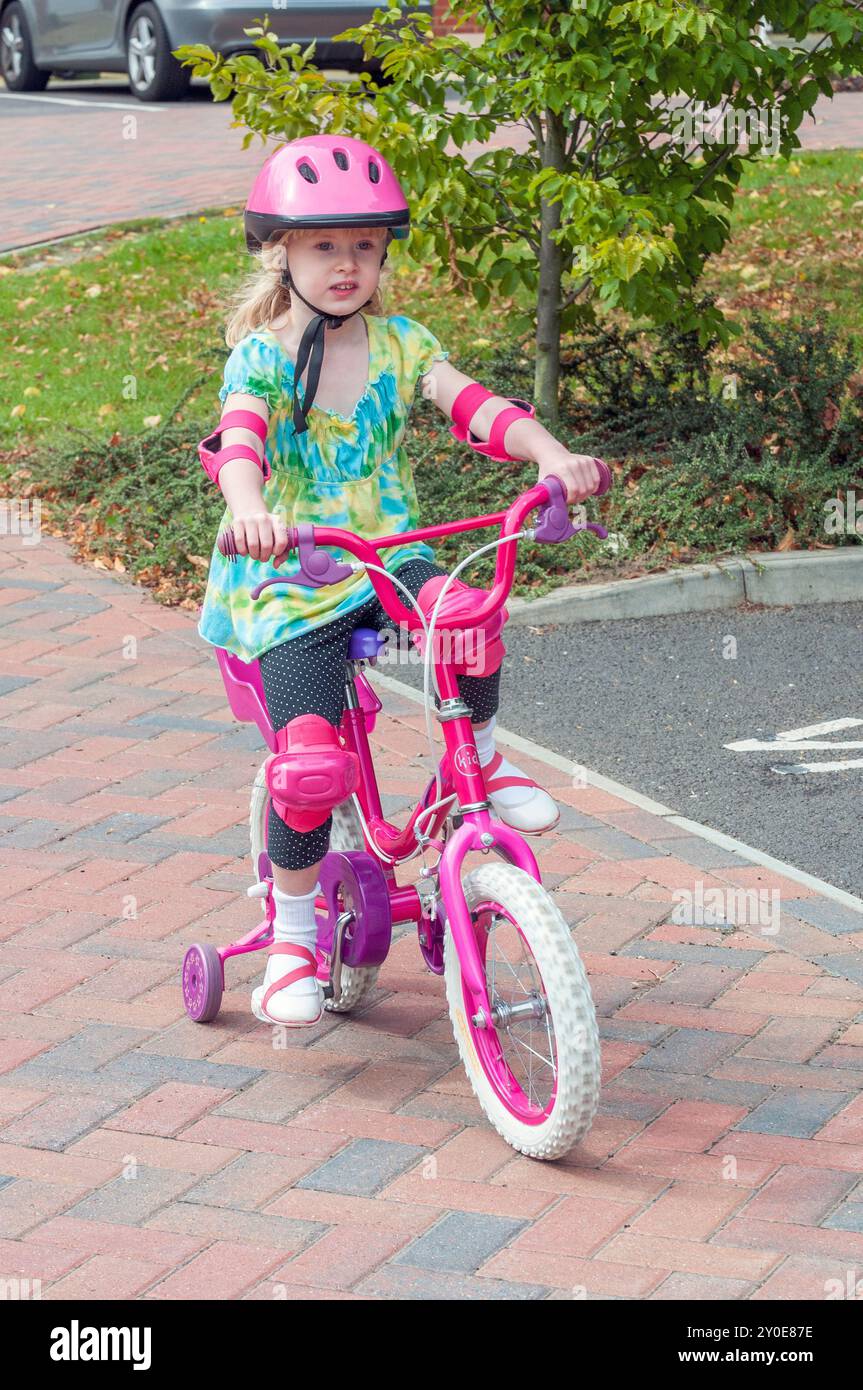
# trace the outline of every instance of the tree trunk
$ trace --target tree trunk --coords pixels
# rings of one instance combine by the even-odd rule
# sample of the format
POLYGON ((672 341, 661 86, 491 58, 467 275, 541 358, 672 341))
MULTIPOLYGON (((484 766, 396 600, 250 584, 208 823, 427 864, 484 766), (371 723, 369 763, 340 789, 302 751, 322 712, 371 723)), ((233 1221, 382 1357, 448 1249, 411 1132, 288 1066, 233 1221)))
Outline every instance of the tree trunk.
MULTIPOLYGON (((539 290, 538 295, 535 375, 534 391, 537 413, 550 425, 557 424, 560 369, 560 307, 563 257, 561 249, 550 234, 561 227, 562 202, 550 205, 541 197, 539 290)), ((566 167, 564 126, 560 116, 551 110, 546 110, 546 140, 540 151, 543 169, 550 166, 561 173, 566 167)))

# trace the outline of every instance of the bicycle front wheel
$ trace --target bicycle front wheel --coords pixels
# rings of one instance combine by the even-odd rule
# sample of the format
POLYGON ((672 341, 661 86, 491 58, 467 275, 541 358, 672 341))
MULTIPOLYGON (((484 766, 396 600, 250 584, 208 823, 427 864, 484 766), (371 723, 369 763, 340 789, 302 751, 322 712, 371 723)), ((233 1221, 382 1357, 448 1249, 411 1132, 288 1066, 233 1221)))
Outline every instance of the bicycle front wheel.
POLYGON ((445 935, 445 982, 450 1015, 460 1055, 475 1094, 490 1123, 513 1148, 535 1159, 556 1159, 567 1152, 588 1133, 598 1107, 600 1080, 600 1049, 595 1009, 586 974, 568 924, 544 887, 517 866, 491 862, 473 869, 464 879, 465 897, 485 974, 492 1016, 484 1025, 473 1017, 449 923, 445 935))

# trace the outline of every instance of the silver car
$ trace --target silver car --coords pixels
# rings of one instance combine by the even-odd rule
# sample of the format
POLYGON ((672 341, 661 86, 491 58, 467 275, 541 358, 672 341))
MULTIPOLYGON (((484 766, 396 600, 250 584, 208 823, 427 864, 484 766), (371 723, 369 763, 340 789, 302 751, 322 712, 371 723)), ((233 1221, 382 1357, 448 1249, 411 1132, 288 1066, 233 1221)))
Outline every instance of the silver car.
MULTIPOLYGON (((315 66, 369 72, 382 83, 379 64, 363 61, 361 45, 332 41, 332 36, 371 19, 375 6, 340 3, 310 6, 295 0, 245 0, 224 6, 203 0, 0 0, 0 70, 9 91, 30 92, 43 90, 53 73, 127 72, 133 93, 143 101, 163 101, 181 98, 189 86, 191 69, 181 67, 171 52, 184 44, 203 43, 226 56, 257 50, 243 31, 268 13, 271 27, 283 43, 298 42, 306 46, 316 38, 315 66)), ((420 0, 412 8, 431 11, 432 0, 420 0)))

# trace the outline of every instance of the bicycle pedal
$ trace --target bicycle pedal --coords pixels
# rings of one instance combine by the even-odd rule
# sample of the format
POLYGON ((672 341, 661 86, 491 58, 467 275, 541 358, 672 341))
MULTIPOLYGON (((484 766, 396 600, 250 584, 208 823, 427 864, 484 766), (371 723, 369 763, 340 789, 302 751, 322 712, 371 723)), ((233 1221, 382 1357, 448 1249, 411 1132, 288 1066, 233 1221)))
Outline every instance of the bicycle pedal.
POLYGON ((325 999, 334 999, 334 989, 332 983, 328 983, 322 986, 322 992, 325 999))

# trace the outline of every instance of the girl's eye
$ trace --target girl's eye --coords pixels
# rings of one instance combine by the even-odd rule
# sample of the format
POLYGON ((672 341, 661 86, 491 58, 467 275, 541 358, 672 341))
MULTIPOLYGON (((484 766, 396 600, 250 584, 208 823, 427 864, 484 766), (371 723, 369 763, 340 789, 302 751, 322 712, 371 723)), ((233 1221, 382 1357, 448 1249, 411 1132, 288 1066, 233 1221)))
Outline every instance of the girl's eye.
MULTIPOLYGON (((321 242, 316 244, 316 249, 320 249, 324 247, 328 247, 333 244, 329 242, 321 242)), ((361 243, 364 247, 373 248, 374 244, 373 242, 366 240, 361 243)))

